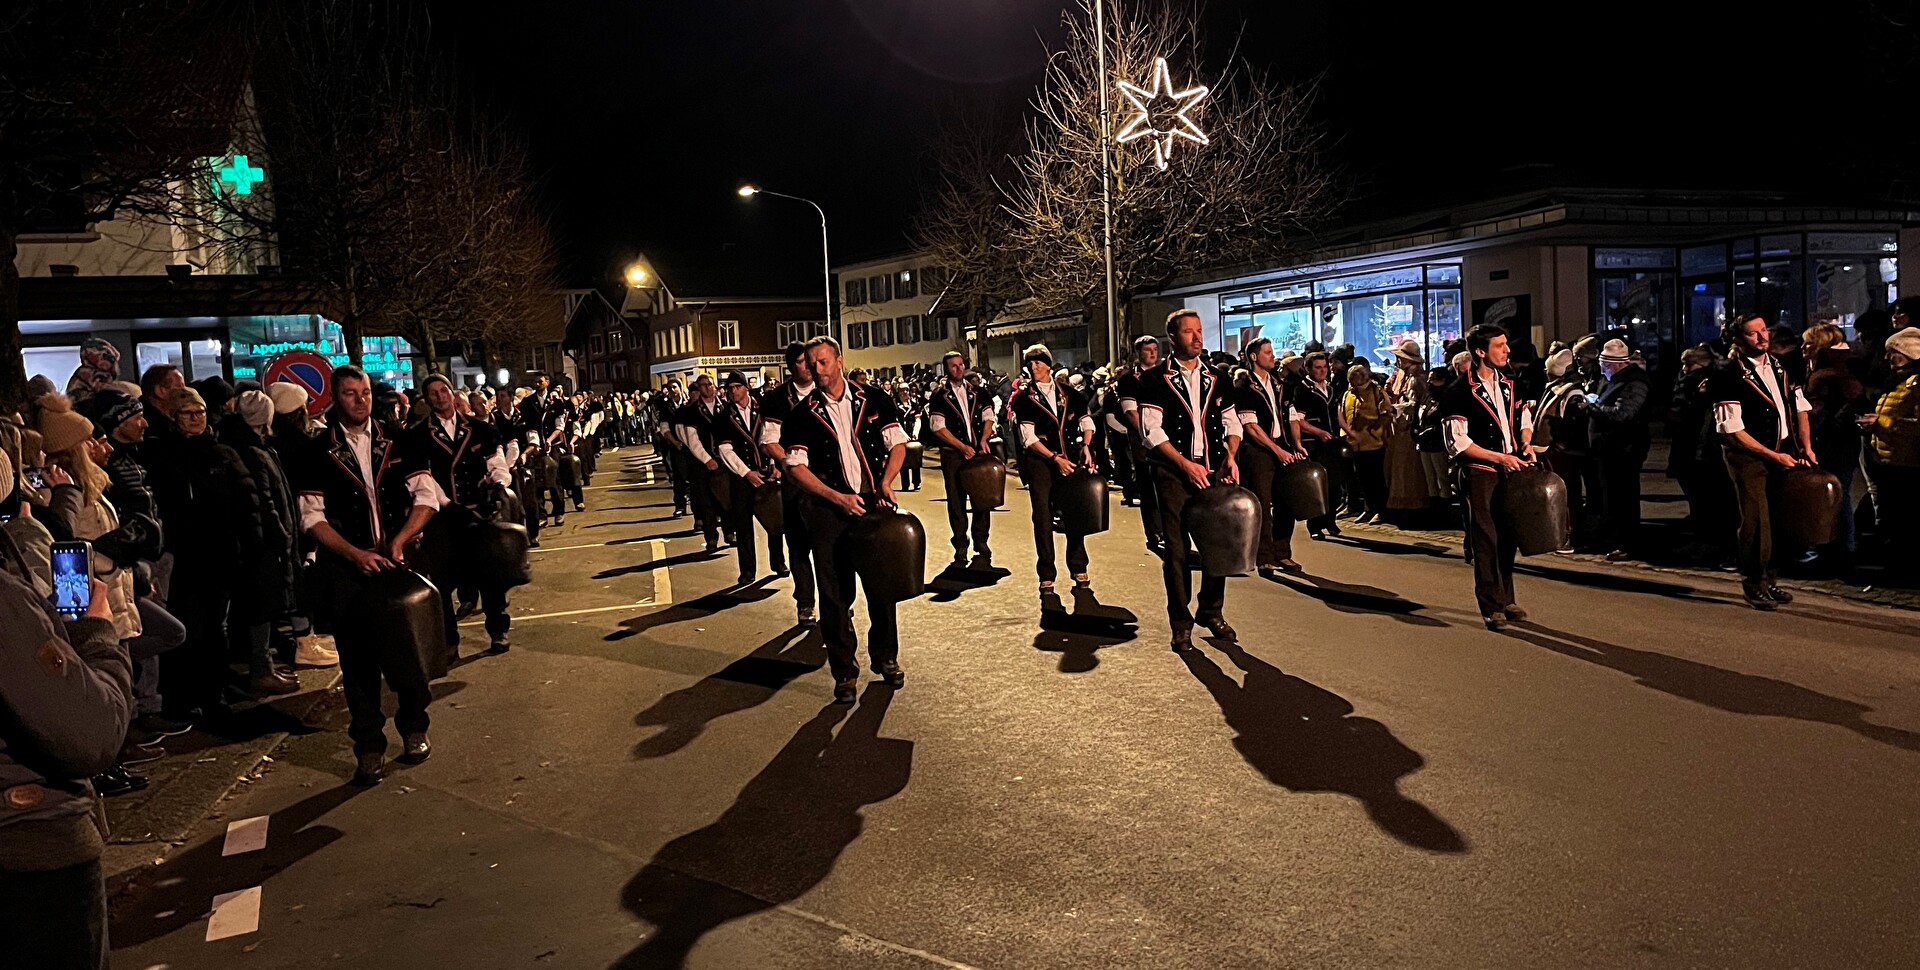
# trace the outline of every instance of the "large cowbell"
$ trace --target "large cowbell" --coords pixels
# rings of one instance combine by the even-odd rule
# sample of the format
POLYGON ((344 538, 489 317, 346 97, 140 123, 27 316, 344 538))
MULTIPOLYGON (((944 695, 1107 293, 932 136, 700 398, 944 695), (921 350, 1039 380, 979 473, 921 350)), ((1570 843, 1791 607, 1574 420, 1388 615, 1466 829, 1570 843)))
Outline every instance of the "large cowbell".
POLYGON ((1007 470, 1005 464, 989 454, 982 452, 960 462, 957 469, 957 478, 966 497, 977 506, 991 509, 997 508, 1003 503, 1007 470))
POLYGON ((1814 466, 1801 466, 1788 470, 1780 476, 1776 493, 1779 508, 1775 520, 1783 540, 1795 548, 1814 548, 1834 541, 1842 503, 1841 482, 1830 472, 1814 466))
POLYGON ((494 517, 480 523, 471 529, 474 545, 471 569, 475 580, 483 588, 507 589, 531 583, 530 548, 530 533, 524 525, 497 513, 494 517))
POLYGON ((1572 532, 1572 523, 1565 483, 1558 475, 1541 464, 1533 464, 1503 475, 1495 491, 1493 504, 1497 523, 1501 530, 1514 541, 1520 554, 1530 556, 1555 552, 1567 548, 1572 532))
POLYGON ((1103 476, 1096 473, 1078 471, 1071 475, 1064 476, 1054 484, 1051 498, 1056 520, 1056 530, 1064 534, 1081 536, 1098 534, 1107 531, 1109 524, 1108 486, 1103 476))
POLYGON ((561 487, 569 489, 583 483, 581 461, 577 455, 569 452, 555 457, 558 464, 558 480, 561 487))
POLYGON ((868 597, 877 601, 900 602, 918 597, 925 591, 926 534, 920 521, 910 513, 894 509, 872 509, 849 524, 841 539, 848 547, 861 585, 868 597))
POLYGON ((1282 466, 1276 474, 1273 488, 1275 501, 1289 512, 1295 520, 1305 520, 1324 517, 1331 511, 1329 479, 1327 467, 1314 460, 1298 460, 1282 466))
POLYGON ((770 536, 779 536, 784 530, 784 513, 783 486, 777 483, 769 482, 754 490, 753 499, 753 512, 755 517, 770 536))
POLYGON ((910 441, 906 443, 902 469, 913 470, 922 470, 924 461, 924 445, 918 441, 910 441))
POLYGON ((1254 571, 1257 566, 1259 519, 1259 499, 1249 490, 1235 485, 1217 484, 1202 490, 1187 501, 1184 508, 1184 523, 1200 554, 1203 571, 1209 576, 1222 577, 1254 571))
POLYGON ((376 573, 366 578, 351 602, 345 604, 347 621, 358 625, 392 648, 398 657, 417 660, 428 679, 439 679, 447 674, 447 651, 440 593, 434 585, 411 569, 400 567, 376 573))

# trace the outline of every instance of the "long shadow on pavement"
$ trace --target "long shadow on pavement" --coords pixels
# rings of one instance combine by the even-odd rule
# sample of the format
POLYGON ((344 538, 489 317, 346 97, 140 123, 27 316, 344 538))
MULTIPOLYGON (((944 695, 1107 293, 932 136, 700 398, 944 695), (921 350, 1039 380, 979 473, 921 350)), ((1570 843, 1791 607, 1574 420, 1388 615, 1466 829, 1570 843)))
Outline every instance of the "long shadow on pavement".
POLYGON ((1507 636, 1566 656, 1626 673, 1642 685, 1681 698, 1732 713, 1795 719, 1839 726, 1874 741, 1909 751, 1920 751, 1920 733, 1867 722, 1864 717, 1871 707, 1775 679, 1742 673, 1699 662, 1613 644, 1582 635, 1563 632, 1528 621, 1501 631, 1507 636))
POLYGON ((1435 617, 1419 615, 1420 610, 1427 609, 1424 604, 1406 599, 1391 591, 1367 585, 1341 583, 1301 571, 1298 576, 1312 585, 1302 584, 1286 573, 1271 574, 1264 578, 1320 601, 1332 610, 1350 614, 1373 614, 1389 616, 1404 623, 1428 627, 1446 627, 1448 623, 1435 617))
POLYGON ((635 716, 636 726, 662 728, 634 746, 635 759, 659 758, 680 750, 700 736, 711 722, 728 715, 743 712, 764 703, 792 681, 825 665, 824 644, 817 629, 796 627, 780 633, 749 654, 684 689, 664 695, 650 707, 635 716))
POLYGON ((1074 609, 1068 613, 1057 593, 1041 594, 1040 632, 1034 637, 1033 648, 1040 651, 1060 653, 1059 671, 1063 673, 1082 673, 1095 669, 1099 663, 1097 652, 1103 648, 1133 641, 1137 636, 1137 616, 1124 608, 1100 603, 1091 589, 1075 587, 1072 591, 1074 609))
POLYGON ((1002 579, 1011 575, 1011 571, 1000 567, 990 567, 978 570, 951 564, 926 584, 932 602, 950 602, 956 600, 967 591, 992 587, 1002 579))
POLYGON ((620 629, 606 635, 603 639, 610 642, 631 638, 656 627, 706 618, 744 604, 758 602, 774 596, 777 591, 766 585, 767 580, 763 579, 744 587, 737 587, 706 594, 695 599, 673 604, 665 609, 620 621, 620 629))
POLYGON ((1218 642, 1221 651, 1244 672, 1243 683, 1237 683, 1198 649, 1180 654, 1194 676, 1208 688, 1236 736, 1233 743, 1244 759, 1270 781, 1297 793, 1334 792, 1358 799, 1379 828, 1407 845, 1435 852, 1458 853, 1468 851, 1464 838, 1430 808, 1399 791, 1399 779, 1419 769, 1425 761, 1376 720, 1353 716, 1353 706, 1340 696, 1280 670, 1232 643, 1218 642))
POLYGON ((636 573, 647 572, 670 567, 712 560, 720 557, 722 553, 718 551, 710 552, 702 550, 605 570, 593 575, 593 579, 607 579, 636 573))
POLYGON ((913 741, 878 736, 894 691, 876 683, 869 686, 849 718, 844 707, 832 704, 813 717, 741 791, 733 805, 711 824, 667 843, 622 889, 623 906, 655 928, 643 943, 612 965, 613 970, 682 967, 690 950, 709 932, 730 921, 793 902, 822 881, 864 829, 863 807, 886 800, 905 790, 911 774, 913 741), (836 736, 833 729, 844 717, 847 721, 836 736))

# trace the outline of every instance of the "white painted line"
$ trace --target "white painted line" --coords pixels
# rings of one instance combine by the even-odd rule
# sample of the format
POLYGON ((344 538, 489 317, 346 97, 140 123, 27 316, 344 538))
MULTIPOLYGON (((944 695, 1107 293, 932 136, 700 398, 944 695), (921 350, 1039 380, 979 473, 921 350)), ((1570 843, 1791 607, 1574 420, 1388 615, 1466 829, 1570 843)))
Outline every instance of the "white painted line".
POLYGON ((215 897, 205 940, 210 942, 235 936, 250 934, 258 930, 263 888, 257 886, 245 890, 221 894, 215 897))
POLYGON ((230 822, 226 832, 222 855, 226 857, 264 849, 267 843, 269 822, 269 816, 259 816, 230 822))
MULTIPOLYGON (((669 605, 658 602, 656 597, 623 605, 572 610, 513 617, 516 622, 523 622, 542 619, 622 611, 633 611, 656 605, 669 605)), ((482 625, 485 621, 483 617, 469 619, 459 624, 464 627, 482 625)))
MULTIPOLYGON (((673 597, 670 567, 661 567, 652 571, 654 584, 654 601, 659 605, 665 606, 673 604, 673 597)), ((650 542, 652 561, 657 562, 667 558, 667 541, 656 539, 650 542)))

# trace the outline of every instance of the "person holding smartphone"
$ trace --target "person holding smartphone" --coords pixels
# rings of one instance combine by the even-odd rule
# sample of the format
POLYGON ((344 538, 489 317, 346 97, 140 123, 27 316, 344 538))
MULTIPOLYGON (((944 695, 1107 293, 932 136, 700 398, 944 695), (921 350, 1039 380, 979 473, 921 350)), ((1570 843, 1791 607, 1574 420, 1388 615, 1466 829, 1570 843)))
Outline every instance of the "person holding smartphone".
MULTIPOLYGON (((406 453, 405 443, 386 432, 374 418, 373 387, 364 371, 350 365, 337 368, 332 375, 333 404, 326 431, 313 439, 297 473, 300 526, 318 547, 319 586, 325 605, 335 610, 352 601, 370 575, 398 567, 410 542, 423 530, 444 500, 427 464, 406 453)), ((415 765, 430 756, 428 705, 431 699, 427 678, 419 663, 390 655, 408 649, 384 631, 356 624, 351 616, 329 616, 339 655, 342 683, 351 718, 349 729, 357 759, 354 785, 370 786, 382 781, 387 740, 381 703, 383 678, 399 699, 394 721, 404 741, 400 761, 415 765)))
POLYGON ((101 856, 104 850, 103 818, 90 778, 114 766, 133 715, 131 666, 115 630, 105 584, 86 578, 84 548, 68 572, 88 584, 87 606, 77 617, 61 618, 13 560, 0 570, 0 721, 6 725, 0 744, 0 967, 107 967, 108 922, 101 856))

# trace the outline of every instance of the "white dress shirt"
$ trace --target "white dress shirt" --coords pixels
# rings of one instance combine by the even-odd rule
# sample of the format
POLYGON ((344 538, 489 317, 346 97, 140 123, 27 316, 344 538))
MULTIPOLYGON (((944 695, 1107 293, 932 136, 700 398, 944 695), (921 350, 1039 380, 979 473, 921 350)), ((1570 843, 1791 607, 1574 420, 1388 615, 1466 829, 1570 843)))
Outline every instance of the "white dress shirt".
MULTIPOLYGON (((765 422, 760 435, 760 444, 779 446, 782 422, 779 418, 768 417, 765 422)), ((814 390, 814 384, 794 384, 794 390, 796 402, 803 401, 814 390)))
MULTIPOLYGON (((371 488, 375 480, 372 464, 372 431, 369 423, 357 429, 345 428, 343 433, 358 465, 362 481, 371 488)), ((447 504, 447 499, 430 472, 423 469, 409 476, 407 485, 416 507, 427 507, 437 510, 447 504)), ((325 494, 318 492, 301 492, 297 503, 301 530, 305 532, 326 521, 325 494)), ((372 518, 373 535, 376 544, 384 540, 384 529, 376 496, 372 518)))
MULTIPOLYGON (((1278 408, 1279 399, 1272 378, 1255 370, 1253 377, 1253 387, 1269 404, 1269 413, 1273 415, 1269 427, 1263 429, 1276 441, 1284 443, 1283 428, 1283 417, 1278 408)), ((1257 426, 1259 420, 1257 414, 1247 411, 1237 412, 1242 428, 1257 426)), ((1284 420, 1292 420, 1290 416, 1284 420)))
MULTIPOLYGON (((1768 366, 1753 365, 1749 370, 1773 403, 1776 411, 1778 440, 1784 441, 1792 437, 1788 417, 1789 410, 1784 401, 1782 391, 1769 360, 1768 366)), ((1716 403, 1715 416, 1716 431, 1723 434, 1730 434, 1746 430, 1741 405, 1736 401, 1716 403)), ((1792 410, 1796 412, 1811 412, 1811 406, 1800 389, 1796 388, 1794 392, 1794 402, 1792 410)), ((1739 366, 1746 366, 1746 362, 1740 362, 1739 366)))
MULTIPOLYGON (((732 441, 721 441, 718 446, 720 462, 738 477, 745 478, 752 470, 736 452, 732 441)), ((743 409, 729 403, 723 410, 722 415, 726 420, 733 420, 737 414, 745 427, 752 429, 755 418, 753 409, 751 405, 743 409)))
MULTIPOLYGON (((1479 379, 1479 387, 1484 391, 1487 399, 1495 403, 1495 417, 1502 434, 1503 453, 1512 454, 1515 449, 1515 430, 1511 427, 1508 417, 1510 405, 1503 383, 1497 376, 1491 380, 1479 379)), ((1449 458, 1457 458, 1474 444, 1469 433, 1469 422, 1465 416, 1450 416, 1445 423, 1446 433, 1443 440, 1449 458)), ((1532 409, 1524 406, 1519 413, 1520 433, 1530 433, 1533 429, 1532 409)))

